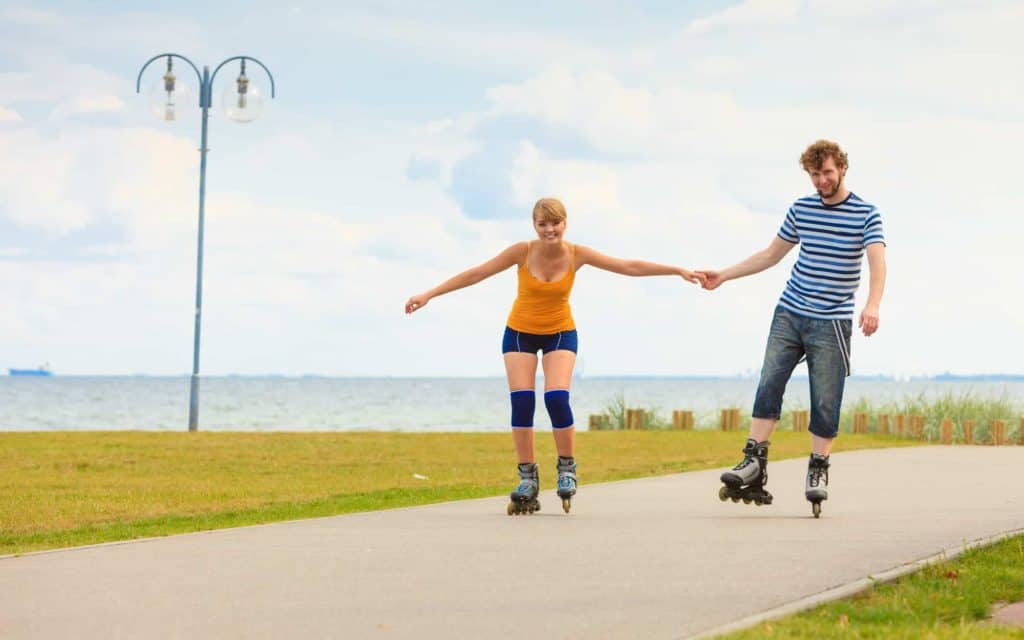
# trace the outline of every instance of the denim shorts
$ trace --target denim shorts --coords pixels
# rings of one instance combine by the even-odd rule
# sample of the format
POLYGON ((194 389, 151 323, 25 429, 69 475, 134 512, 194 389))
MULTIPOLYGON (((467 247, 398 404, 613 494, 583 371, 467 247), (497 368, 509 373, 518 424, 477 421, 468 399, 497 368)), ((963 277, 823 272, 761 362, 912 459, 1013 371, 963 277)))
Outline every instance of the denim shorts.
POLYGON ((544 354, 557 350, 569 350, 576 354, 578 347, 578 338, 576 330, 565 331, 553 334, 542 335, 522 332, 506 327, 502 342, 502 353, 517 352, 536 353, 539 349, 544 354))
POLYGON ((846 378, 850 373, 850 345, 852 330, 852 320, 825 320, 799 315, 777 305, 774 313, 752 415, 756 418, 779 420, 785 388, 796 365, 803 360, 807 359, 811 400, 809 432, 825 438, 834 438, 838 433, 840 411, 846 378))

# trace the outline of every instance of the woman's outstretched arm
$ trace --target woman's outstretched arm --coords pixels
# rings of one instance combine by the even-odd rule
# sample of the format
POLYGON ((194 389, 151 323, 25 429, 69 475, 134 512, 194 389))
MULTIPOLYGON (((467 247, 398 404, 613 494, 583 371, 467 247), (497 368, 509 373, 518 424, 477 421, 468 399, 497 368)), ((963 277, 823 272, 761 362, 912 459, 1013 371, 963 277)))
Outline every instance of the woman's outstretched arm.
POLYGON ((702 282, 702 277, 692 271, 681 267, 638 260, 617 258, 605 255, 591 248, 577 245, 576 252, 578 267, 588 264, 597 268, 619 274, 630 276, 644 276, 677 275, 692 283, 698 284, 702 282))
POLYGON ((520 242, 509 247, 493 258, 484 263, 471 268, 458 274, 427 291, 413 296, 406 302, 405 311, 408 315, 424 306, 433 298, 463 288, 473 285, 510 267, 518 264, 525 259, 527 248, 527 242, 520 242))

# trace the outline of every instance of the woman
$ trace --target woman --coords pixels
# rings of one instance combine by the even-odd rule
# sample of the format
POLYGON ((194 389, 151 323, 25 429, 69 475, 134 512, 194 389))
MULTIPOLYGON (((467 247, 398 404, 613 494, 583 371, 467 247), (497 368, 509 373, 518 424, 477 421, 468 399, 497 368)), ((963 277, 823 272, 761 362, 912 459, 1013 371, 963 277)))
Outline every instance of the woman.
POLYGON ((404 308, 407 314, 419 310, 433 298, 477 283, 513 266, 518 266, 518 293, 507 321, 502 346, 511 399, 511 424, 518 461, 519 485, 511 494, 508 515, 539 511, 539 483, 534 444, 535 381, 538 361, 537 352, 541 351, 545 385, 544 402, 552 424, 557 453, 557 493, 562 498, 564 511, 568 513, 577 485, 574 451, 575 439, 574 419, 569 401, 569 392, 578 344, 576 329, 568 302, 577 270, 586 265, 629 276, 677 275, 692 283, 702 283, 702 276, 683 268, 635 260, 625 260, 606 256, 590 248, 564 242, 567 216, 563 204, 555 198, 542 198, 533 208, 533 222, 538 240, 513 244, 491 260, 455 276, 428 291, 411 297, 404 308))

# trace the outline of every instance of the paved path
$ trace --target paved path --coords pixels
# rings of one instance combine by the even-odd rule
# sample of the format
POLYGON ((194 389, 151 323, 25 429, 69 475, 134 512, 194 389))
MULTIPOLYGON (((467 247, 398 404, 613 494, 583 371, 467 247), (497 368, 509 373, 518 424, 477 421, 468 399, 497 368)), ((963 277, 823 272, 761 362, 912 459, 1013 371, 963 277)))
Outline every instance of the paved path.
MULTIPOLYGON (((832 463, 832 495, 820 520, 814 520, 802 494, 805 459, 771 463, 769 486, 777 500, 769 507, 718 502, 719 470, 597 485, 584 485, 569 517, 551 490, 542 494, 543 512, 529 517, 506 517, 504 497, 227 530, 0 559, 0 638, 82 638, 229 637, 436 638, 682 638, 987 536, 1024 527, 1024 495, 1019 478, 1024 465, 1024 447, 921 447, 835 454, 832 463)), ((550 487, 552 470, 541 475, 550 487)))

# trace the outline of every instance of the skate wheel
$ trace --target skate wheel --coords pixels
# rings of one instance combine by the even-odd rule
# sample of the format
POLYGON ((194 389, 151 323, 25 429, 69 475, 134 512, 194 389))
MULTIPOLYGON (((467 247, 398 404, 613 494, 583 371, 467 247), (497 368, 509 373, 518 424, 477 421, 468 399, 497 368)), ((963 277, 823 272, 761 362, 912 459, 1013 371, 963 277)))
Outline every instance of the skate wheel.
POLYGON ((718 495, 719 499, 724 502, 729 498, 728 491, 727 487, 724 486, 719 489, 718 495))
POLYGON ((816 518, 820 518, 821 508, 821 507, 820 503, 812 503, 812 512, 814 517, 816 518))
POLYGON ((743 503, 748 505, 751 504, 752 500, 751 498, 744 498, 742 499, 743 503))
POLYGON ((507 507, 507 513, 509 516, 514 515, 516 511, 514 502, 510 502, 507 507))
POLYGON ((764 504, 764 501, 760 499, 756 499, 754 502, 756 506, 760 507, 761 506, 764 504))
POLYGON ((564 512, 568 514, 570 512, 571 504, 571 500, 568 498, 563 498, 562 501, 562 505, 564 512))
POLYGON ((731 497, 732 502, 737 503, 741 500, 739 499, 741 498, 733 496, 735 497, 731 497))

